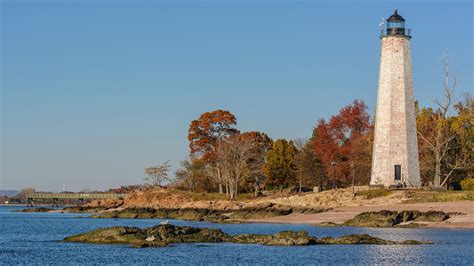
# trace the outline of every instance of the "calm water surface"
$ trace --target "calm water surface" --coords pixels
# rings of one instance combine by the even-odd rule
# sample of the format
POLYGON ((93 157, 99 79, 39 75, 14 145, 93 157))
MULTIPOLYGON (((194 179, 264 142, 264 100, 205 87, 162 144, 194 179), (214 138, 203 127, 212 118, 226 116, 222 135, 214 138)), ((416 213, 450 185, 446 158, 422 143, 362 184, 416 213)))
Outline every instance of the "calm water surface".
POLYGON ((338 228, 320 228, 307 225, 265 224, 215 224, 204 222, 171 221, 171 224, 218 228, 230 234, 252 233, 267 234, 285 230, 307 230, 310 234, 318 237, 327 236, 337 237, 342 235, 356 233, 367 233, 375 236, 393 240, 411 239, 434 242, 434 245, 405 246, 359 245, 325 245, 302 247, 277 247, 223 243, 217 244, 179 244, 161 248, 153 248, 137 249, 122 245, 102 245, 67 243, 57 242, 65 237, 98 228, 122 225, 127 226, 148 227, 158 224, 160 220, 156 219, 133 220, 129 219, 86 219, 84 214, 38 213, 15 213, 11 211, 20 207, 0 207, 0 264, 26 264, 30 263, 41 264, 116 264, 120 263, 151 264, 161 263, 166 264, 337 264, 427 264, 474 265, 474 230, 402 229, 354 228, 350 227, 338 228))

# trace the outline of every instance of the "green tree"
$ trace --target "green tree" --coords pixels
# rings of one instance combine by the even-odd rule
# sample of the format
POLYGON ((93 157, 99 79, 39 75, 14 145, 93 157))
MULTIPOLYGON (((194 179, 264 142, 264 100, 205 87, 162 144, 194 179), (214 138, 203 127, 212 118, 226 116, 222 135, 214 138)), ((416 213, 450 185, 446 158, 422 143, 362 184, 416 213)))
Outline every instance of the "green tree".
POLYGON ((297 169, 295 161, 295 158, 297 154, 297 150, 292 141, 288 141, 284 139, 277 139, 273 144, 271 150, 267 152, 266 159, 266 163, 264 167, 264 172, 267 178, 267 186, 270 188, 277 188, 282 189, 287 187, 295 182, 297 174, 297 169))

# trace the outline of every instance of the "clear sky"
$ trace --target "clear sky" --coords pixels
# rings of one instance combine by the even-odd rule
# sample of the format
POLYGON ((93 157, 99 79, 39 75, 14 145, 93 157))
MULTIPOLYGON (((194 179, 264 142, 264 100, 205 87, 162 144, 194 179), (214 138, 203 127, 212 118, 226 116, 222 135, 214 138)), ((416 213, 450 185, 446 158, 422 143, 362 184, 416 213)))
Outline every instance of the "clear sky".
POLYGON ((449 51, 453 71, 458 81, 458 93, 473 90, 473 5, 471 1, 302 1, 111 1, 104 0, 52 1, 25 1, 1 0, 1 166, 0 189, 18 189, 25 187, 57 191, 65 184, 66 189, 76 191, 83 188, 102 189, 143 182, 143 168, 168 160, 175 166, 188 155, 187 131, 189 123, 203 112, 220 108, 231 111, 237 116, 239 129, 264 131, 272 137, 293 139, 310 136, 317 119, 328 117, 355 99, 366 100, 372 114, 376 98, 379 56, 379 22, 397 8, 412 30, 412 52, 416 98, 424 105, 431 105, 433 98, 440 95, 442 80, 441 58, 444 51, 449 51))

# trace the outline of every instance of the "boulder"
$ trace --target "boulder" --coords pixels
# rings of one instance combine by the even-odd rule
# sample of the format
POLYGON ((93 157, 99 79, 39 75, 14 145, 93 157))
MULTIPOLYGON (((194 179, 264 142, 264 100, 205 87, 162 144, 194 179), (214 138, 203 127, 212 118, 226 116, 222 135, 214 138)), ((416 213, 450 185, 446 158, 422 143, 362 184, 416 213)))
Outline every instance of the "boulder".
POLYGON ((69 242, 75 242, 98 243, 115 243, 132 244, 144 241, 147 237, 145 233, 141 229, 136 227, 132 227, 118 226, 119 227, 114 227, 99 229, 94 230, 86 233, 68 237, 63 240, 69 242))
POLYGON ((350 226, 355 226, 376 227, 391 227, 402 222, 402 217, 398 215, 398 212, 394 211, 383 210, 378 212, 365 212, 357 215, 353 218, 345 222, 343 225, 350 226))
POLYGON ((345 222, 343 225, 350 226, 377 227, 391 227, 398 226, 403 223, 414 221, 419 222, 441 222, 449 218, 449 214, 439 211, 434 211, 422 212, 418 211, 406 210, 399 212, 395 211, 384 210, 376 212, 367 212, 361 213, 357 215, 353 218, 345 222))

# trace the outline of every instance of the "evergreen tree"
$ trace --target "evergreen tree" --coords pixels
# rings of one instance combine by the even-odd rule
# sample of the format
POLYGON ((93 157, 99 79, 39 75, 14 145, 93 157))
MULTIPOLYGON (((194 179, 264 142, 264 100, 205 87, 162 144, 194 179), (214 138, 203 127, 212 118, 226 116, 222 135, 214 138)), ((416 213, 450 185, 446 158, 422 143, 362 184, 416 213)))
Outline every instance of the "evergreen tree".
POLYGON ((295 158, 297 154, 297 150, 292 141, 288 141, 284 139, 278 139, 273 143, 272 148, 266 155, 266 163, 264 167, 264 172, 267 178, 267 187, 272 188, 278 188, 280 189, 288 187, 290 185, 295 183, 296 179, 296 169, 295 158))

